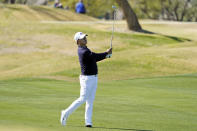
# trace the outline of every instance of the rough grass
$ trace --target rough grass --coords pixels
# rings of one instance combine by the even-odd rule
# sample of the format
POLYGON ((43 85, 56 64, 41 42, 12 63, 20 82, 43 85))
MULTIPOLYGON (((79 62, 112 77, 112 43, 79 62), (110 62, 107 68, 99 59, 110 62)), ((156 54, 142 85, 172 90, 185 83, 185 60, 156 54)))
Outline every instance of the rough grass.
MULTIPOLYGON (((0 64, 0 68, 1 74, 0 79, 7 79, 29 77, 52 77, 63 78, 71 80, 77 80, 77 74, 80 74, 76 45, 73 40, 73 36, 75 32, 80 31, 88 33, 88 45, 93 51, 98 52, 105 51, 109 46, 111 32, 107 30, 100 29, 99 31, 97 27, 98 23, 91 23, 90 25, 86 25, 78 23, 48 23, 32 22, 28 21, 24 22, 16 21, 15 22, 9 21, 1 21, 0 24, 0 48, 0 64)), ((114 50, 113 57, 109 60, 99 63, 100 75, 102 80, 121 79, 152 76, 160 76, 174 74, 182 74, 196 72, 196 60, 197 56, 196 47, 196 40, 188 38, 183 35, 175 36, 171 36, 168 33, 164 35, 158 34, 145 34, 126 32, 127 33, 118 32, 118 28, 114 40, 114 50), (116 72, 117 68, 120 71, 116 72)), ((111 25, 106 22, 105 26, 111 27, 111 25)), ((193 29, 193 24, 189 27, 193 29)), ((117 25, 121 26, 121 22, 117 25)), ((182 30, 186 30, 184 26, 182 30)), ((163 26, 159 29, 162 30, 163 26)))
POLYGON ((27 21, 31 20, 32 21, 49 20, 66 21, 77 21, 75 20, 85 21, 89 20, 90 21, 95 21, 95 19, 91 17, 89 17, 85 15, 76 14, 70 11, 58 9, 54 9, 53 7, 39 6, 32 6, 16 5, 12 5, 0 4, 0 12, 1 20, 10 20, 23 21, 27 21))

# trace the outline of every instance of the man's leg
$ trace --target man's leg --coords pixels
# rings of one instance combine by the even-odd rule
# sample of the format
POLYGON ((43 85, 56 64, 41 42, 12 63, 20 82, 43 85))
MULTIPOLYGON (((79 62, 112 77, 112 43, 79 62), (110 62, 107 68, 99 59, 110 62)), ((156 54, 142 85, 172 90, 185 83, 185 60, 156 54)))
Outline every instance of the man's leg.
POLYGON ((92 85, 89 96, 87 98, 86 102, 85 117, 85 124, 88 125, 92 125, 92 118, 93 104, 95 97, 97 86, 97 77, 94 76, 91 81, 92 83, 92 85))
MULTIPOLYGON (((66 120, 71 113, 72 115, 72 111, 73 112, 82 104, 86 101, 89 94, 88 94, 89 92, 87 84, 87 78, 84 76, 80 76, 80 87, 81 85, 80 92, 80 97, 71 104, 67 109, 62 111, 63 113, 62 115, 67 118, 65 118, 66 120)), ((67 123, 65 121, 65 124, 63 123, 61 124, 65 125, 67 123)), ((62 120, 62 117, 61 118, 62 120)))
POLYGON ((87 79, 85 77, 81 76, 80 77, 80 87, 81 85, 80 92, 80 97, 71 104, 66 110, 66 111, 69 115, 73 113, 72 112, 76 110, 79 106, 85 102, 88 96, 87 79))

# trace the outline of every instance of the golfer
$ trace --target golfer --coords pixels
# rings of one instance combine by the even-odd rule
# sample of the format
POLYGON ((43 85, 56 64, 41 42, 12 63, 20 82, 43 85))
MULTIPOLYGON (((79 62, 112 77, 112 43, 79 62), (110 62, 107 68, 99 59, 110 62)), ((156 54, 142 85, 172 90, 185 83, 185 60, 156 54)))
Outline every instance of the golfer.
POLYGON ((92 127, 92 118, 93 102, 94 100, 97 87, 97 82, 98 76, 97 78, 98 71, 96 62, 100 61, 106 58, 109 58, 112 53, 112 48, 108 49, 107 52, 101 53, 95 53, 91 51, 91 50, 87 48, 87 39, 86 36, 88 35, 81 32, 77 32, 74 37, 74 39, 76 42, 78 46, 78 52, 79 60, 81 68, 81 74, 79 78, 80 80, 80 87, 81 85, 80 93, 80 97, 76 100, 66 109, 61 111, 61 116, 60 121, 63 126, 67 125, 66 124, 66 122, 69 116, 73 112, 82 104, 86 102, 85 113, 85 126, 88 127, 92 127))

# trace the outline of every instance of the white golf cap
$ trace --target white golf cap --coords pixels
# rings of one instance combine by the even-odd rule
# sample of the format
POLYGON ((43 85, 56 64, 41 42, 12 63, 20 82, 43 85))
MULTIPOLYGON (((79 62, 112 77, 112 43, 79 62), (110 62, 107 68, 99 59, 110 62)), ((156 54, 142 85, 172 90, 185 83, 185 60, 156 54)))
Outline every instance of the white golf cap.
POLYGON ((76 41, 80 39, 82 39, 87 36, 88 36, 88 35, 81 32, 77 32, 74 37, 75 42, 76 41))

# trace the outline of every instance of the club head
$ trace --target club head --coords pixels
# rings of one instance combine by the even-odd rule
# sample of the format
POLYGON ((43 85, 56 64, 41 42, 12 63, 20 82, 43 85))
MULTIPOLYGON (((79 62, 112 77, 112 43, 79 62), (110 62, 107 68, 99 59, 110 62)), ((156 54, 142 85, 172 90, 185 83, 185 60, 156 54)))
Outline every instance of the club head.
POLYGON ((115 9, 116 9, 116 6, 112 5, 112 8, 115 9))

